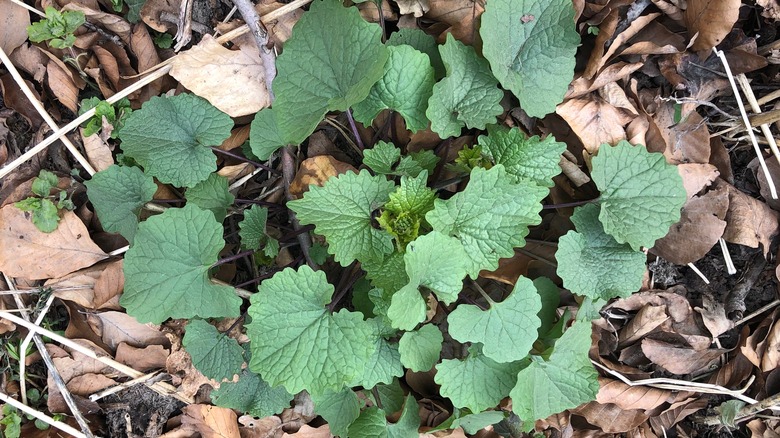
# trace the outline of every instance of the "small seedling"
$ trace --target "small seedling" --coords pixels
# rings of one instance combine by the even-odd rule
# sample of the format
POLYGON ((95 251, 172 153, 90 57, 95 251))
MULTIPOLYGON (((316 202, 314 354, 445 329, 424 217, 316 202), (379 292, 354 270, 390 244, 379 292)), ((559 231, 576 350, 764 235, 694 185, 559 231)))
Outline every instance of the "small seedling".
POLYGON ((27 30, 30 41, 37 43, 45 41, 49 41, 49 45, 54 48, 61 49, 72 47, 74 45, 76 38, 74 34, 75 30, 85 23, 85 14, 79 11, 66 11, 62 12, 58 11, 52 7, 46 7, 45 12, 46 18, 38 22, 28 26, 27 30))
POLYGON ((45 233, 51 233, 56 229, 60 219, 58 211, 64 209, 73 210, 75 207, 72 201, 68 199, 66 191, 58 189, 55 195, 51 195, 52 188, 56 190, 59 178, 51 172, 42 169, 38 177, 35 178, 32 185, 32 192, 39 197, 29 197, 13 204, 22 211, 32 212, 32 223, 41 231, 45 233))

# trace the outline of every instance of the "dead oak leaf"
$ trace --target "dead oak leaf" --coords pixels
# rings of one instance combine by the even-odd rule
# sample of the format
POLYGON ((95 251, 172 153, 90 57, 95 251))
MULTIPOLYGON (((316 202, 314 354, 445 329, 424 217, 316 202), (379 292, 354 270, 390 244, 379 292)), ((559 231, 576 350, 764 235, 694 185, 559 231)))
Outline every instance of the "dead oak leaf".
POLYGON ((20 277, 35 280, 61 277, 75 271, 94 264, 108 257, 90 238, 87 229, 75 213, 68 211, 64 213, 56 230, 51 233, 43 233, 34 226, 28 214, 10 204, 0 209, 0 271, 12 277, 20 277))
POLYGON ((741 5, 741 0, 688 0, 684 16, 685 22, 691 37, 698 34, 692 46, 693 50, 698 51, 709 50, 720 43, 731 30, 739 17, 739 9, 741 5))
POLYGON ((10 54, 16 48, 22 45, 28 38, 26 27, 30 25, 30 14, 26 9, 8 0, 0 0, 0 10, 4 11, 0 19, 0 47, 5 53, 10 54))
POLYGON ((186 406, 183 410, 182 425, 194 425, 203 438, 240 438, 236 414, 230 409, 213 406, 198 404, 186 406))
POLYGON ((570 99, 559 105, 556 109, 556 113, 562 117, 569 125, 582 142, 587 152, 591 155, 595 155, 600 145, 605 143, 614 144, 626 139, 626 133, 624 128, 633 118, 600 98, 591 94, 580 98, 570 99))
POLYGON ((400 14, 404 15, 411 14, 418 18, 422 16, 426 12, 430 9, 430 5, 428 0, 395 0, 395 3, 398 5, 400 14))
POLYGON ((726 185, 729 196, 729 208, 725 219, 727 223, 723 236, 727 242, 740 244, 755 248, 762 246, 765 256, 768 256, 769 247, 772 240, 780 231, 779 215, 766 204, 742 192, 735 187, 724 182, 719 182, 726 185))
POLYGON ((206 34, 198 45, 174 58, 170 74, 192 92, 208 100, 211 104, 232 117, 237 117, 254 113, 271 105, 271 99, 265 84, 265 71, 257 48, 249 44, 242 45, 239 50, 230 50, 224 47, 206 34))

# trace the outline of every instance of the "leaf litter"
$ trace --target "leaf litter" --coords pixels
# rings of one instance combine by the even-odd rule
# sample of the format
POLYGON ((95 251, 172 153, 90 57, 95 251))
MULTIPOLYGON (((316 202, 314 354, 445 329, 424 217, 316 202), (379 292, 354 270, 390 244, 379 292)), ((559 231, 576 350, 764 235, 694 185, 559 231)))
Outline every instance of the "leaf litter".
MULTIPOLYGON (((621 434, 639 436, 704 435, 736 425, 745 435, 768 436, 780 432, 778 421, 738 407, 729 422, 716 409, 730 399, 761 406, 772 405, 780 341, 777 304, 777 205, 768 186, 780 179, 767 139, 759 139, 770 173, 765 175, 752 150, 723 68, 710 49, 723 49, 735 75, 746 75, 772 125, 776 9, 768 2, 654 1, 577 1, 563 14, 548 18, 538 1, 525 0, 510 7, 498 0, 358 2, 340 36, 327 35, 327 18, 345 12, 323 0, 265 23, 271 42, 280 53, 273 108, 255 40, 239 36, 230 47, 204 33, 214 27, 225 33, 241 25, 222 6, 196 5, 190 44, 178 56, 160 41, 176 32, 179 1, 115 4, 109 2, 53 3, 57 9, 83 12, 89 24, 76 30, 73 50, 63 50, 48 42, 27 44, 26 19, 38 19, 9 1, 2 4, 18 16, 0 30, 0 45, 53 119, 64 124, 74 118, 88 97, 108 98, 130 87, 143 72, 168 59, 172 73, 128 94, 134 114, 121 129, 102 118, 98 136, 73 138, 99 173, 93 180, 57 142, 3 179, 0 189, 0 268, 6 288, 25 291, 21 302, 3 294, 0 309, 46 309, 45 323, 88 350, 173 384, 189 406, 119 376, 112 367, 63 345, 48 344, 56 369, 81 413, 109 419, 90 433, 135 436, 329 436, 333 435, 512 436, 532 429, 547 436, 621 434), (47 234, 13 204, 34 196, 34 181, 42 169, 52 171, 74 208, 57 208, 58 226, 47 234), (359 400, 357 415, 345 419, 281 388, 342 391, 359 400), (390 201, 420 175, 439 196, 434 206, 410 215, 390 201), (332 61, 337 54, 322 43, 341 39, 358 41, 365 59, 332 61), (266 334, 322 343, 320 356, 280 345, 266 334), (102 180, 116 164, 138 177, 121 191, 102 180), (248 315, 255 317, 244 336, 240 299, 255 293, 248 315), (527 37, 527 45, 503 44, 496 27, 527 37), (320 50, 333 77, 323 76, 308 63, 320 50), (312 307, 299 323, 287 316, 298 301, 312 307), (294 287, 271 287, 285 277, 310 295, 286 296, 294 287), (369 377, 361 372, 367 363, 396 364, 369 377), (313 325, 326 326, 334 338, 304 336, 313 325), (149 305, 161 289, 180 301, 149 305), (560 153, 574 170, 557 175, 560 153), (395 68, 413 60, 421 65, 411 74, 395 68), (321 273, 300 267, 316 257, 321 273), (117 395, 94 396, 122 382, 117 395), (548 45, 535 41, 558 26, 548 45), (152 110, 164 100, 177 112, 152 110), (310 360, 322 375, 304 375, 310 360), (507 51, 522 63, 505 67, 507 51), (262 211, 259 223, 239 221, 262 211), (359 199, 343 223, 344 207, 359 199), (152 248, 156 261, 137 255, 152 248), (446 246, 449 258, 435 256, 446 246)), ((1 77, 0 165, 6 165, 49 134, 40 115, 9 74, 1 77)), ((41 372, 23 378, 49 390, 46 403, 31 406, 50 414, 73 411, 34 350, 12 357, 22 332, 5 331, 3 393, 19 397, 18 360, 41 372)), ((256 6, 264 16, 283 4, 264 0, 256 6)))

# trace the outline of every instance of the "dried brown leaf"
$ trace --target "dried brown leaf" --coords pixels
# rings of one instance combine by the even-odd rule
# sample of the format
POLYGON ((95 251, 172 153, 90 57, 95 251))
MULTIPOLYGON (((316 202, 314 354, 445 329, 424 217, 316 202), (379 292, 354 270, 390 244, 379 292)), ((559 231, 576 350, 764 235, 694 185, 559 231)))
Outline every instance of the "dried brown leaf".
POLYGON ((149 345, 169 345, 170 343, 167 337, 157 328, 148 324, 141 324, 135 318, 122 312, 110 311, 107 312, 95 313, 87 315, 87 319, 95 332, 101 335, 102 340, 112 349, 116 349, 120 343, 126 343, 135 347, 143 347, 149 345))
POLYGON ((714 300, 711 296, 704 294, 702 298, 703 303, 703 307, 695 307, 694 310, 700 313, 704 324, 714 339, 722 334, 730 330, 734 327, 734 321, 730 320, 726 315, 725 308, 723 304, 714 300))
POLYGON ((596 401, 602 404, 612 403, 622 409, 631 410, 651 410, 656 408, 666 402, 672 397, 672 391, 644 386, 630 386, 618 380, 606 378, 599 378, 600 387, 596 401))
POLYGON ((434 25, 429 28, 430 33, 438 35, 437 39, 441 44, 445 41, 447 33, 451 33, 454 37, 467 45, 473 44, 477 31, 475 24, 475 20, 484 12, 484 0, 429 0, 430 9, 424 14, 423 18, 435 23, 434 25))
POLYGON ((106 309, 119 310, 118 297, 122 290, 124 282, 121 259, 112 262, 100 263, 85 269, 80 270, 65 276, 47 281, 44 285, 52 288, 55 296, 63 300, 74 302, 85 308, 94 309, 106 309))
POLYGON ((30 13, 24 8, 8 0, 0 0, 0 10, 4 11, 0 17, 0 47, 6 54, 10 54, 15 49, 23 44, 28 39, 27 28, 30 24, 30 13))
POLYGON ((779 215, 766 204, 742 192, 732 185, 722 182, 727 188, 729 195, 729 207, 726 219, 727 224, 723 237, 726 241, 757 248, 761 245, 767 257, 770 243, 780 230, 779 215))
POLYGON ((694 262, 702 258, 718 241, 723 234, 727 224, 724 220, 728 207, 728 193, 724 190, 713 190, 701 196, 696 196, 688 200, 683 208, 680 221, 670 227, 669 234, 655 242, 652 252, 673 263, 683 265, 694 262))
POLYGON ((12 205, 8 205, 0 209, 0 271, 12 277, 21 277, 29 279, 38 279, 57 278, 93 264, 108 257, 101 249, 90 240, 88 230, 74 212, 65 211, 57 228, 53 233, 43 233, 34 226, 27 212, 23 212, 12 205))
POLYGON ((74 113, 78 112, 78 88, 73 81, 71 76, 56 63, 50 61, 47 65, 47 84, 60 103, 74 113))
POLYGON ((277 416, 273 416, 257 419, 249 415, 244 415, 238 418, 238 422, 240 423, 239 430, 241 438, 281 438, 283 434, 281 419, 277 416))
POLYGON ((74 394, 86 397, 94 393, 115 385, 117 382, 110 378, 102 374, 97 374, 90 373, 82 375, 76 376, 66 383, 67 388, 74 394))
POLYGON ((301 164, 293 180, 290 185, 290 193, 296 198, 301 197, 308 189, 311 184, 322 186, 330 177, 351 171, 357 173, 357 171, 352 165, 337 160, 331 156, 323 155, 305 159, 301 164))
POLYGON ((623 433, 635 428, 650 418, 641 410, 624 409, 614 404, 603 404, 593 401, 572 410, 572 412, 584 417, 591 424, 600 428, 603 432, 610 433, 623 433))
POLYGON ((169 350, 165 349, 162 345, 152 345, 142 348, 137 348, 124 343, 120 343, 117 348, 116 356, 116 360, 139 371, 147 371, 155 369, 160 369, 165 367, 167 358, 169 355, 169 350))
POLYGON ((614 107, 602 99, 591 94, 583 97, 565 101, 556 108, 556 113, 562 117, 581 140, 587 152, 591 155, 595 155, 600 145, 604 143, 613 145, 626 138, 624 127, 631 121, 633 117, 614 107))
POLYGON ((647 358, 657 365, 674 374, 683 375, 707 370, 709 365, 723 354, 729 351, 725 349, 720 349, 696 350, 692 348, 679 347, 674 345, 646 338, 641 343, 642 351, 647 358))
POLYGON ((217 108, 233 117, 253 114, 262 109, 270 106, 271 100, 265 85, 265 71, 257 47, 250 44, 242 45, 239 50, 229 50, 221 45, 209 35, 205 35, 199 44, 174 58, 170 74, 179 81, 192 92, 208 100, 217 108))
POLYGON ((684 16, 685 23, 692 39, 698 33, 691 49, 698 51, 708 51, 719 44, 729 33, 739 17, 740 0, 688 0, 684 16))
POLYGON ((182 425, 193 425, 204 438, 240 438, 236 414, 230 409, 213 406, 198 404, 193 404, 182 409, 184 415, 182 418, 182 425))
MULTIPOLYGON (((0 75, 0 90, 4 99, 4 105, 8 108, 12 109, 25 118, 30 124, 32 128, 37 130, 43 123, 43 119, 24 93, 21 89, 15 82, 13 78, 10 74, 0 75)), ((34 85, 28 81, 24 81, 32 92, 40 102, 40 97, 35 89, 34 85)))
POLYGON ((418 18, 422 16, 426 12, 430 9, 429 0, 395 0, 395 3, 398 5, 400 14, 404 15, 408 14, 412 14, 418 18))
POLYGON ((665 322, 669 317, 666 312, 666 306, 646 305, 640 309, 631 321, 622 328, 619 334, 620 341, 617 348, 622 348, 635 342, 641 339, 665 322))
POLYGON ((330 432, 328 424, 316 428, 312 427, 308 425, 303 425, 297 432, 293 433, 284 433, 281 438, 330 438, 334 436, 330 432))
POLYGON ((677 424, 690 415, 702 409, 706 408, 708 401, 705 397, 687 400, 672 404, 669 408, 657 415, 650 417, 649 422, 655 433, 659 436, 666 436, 665 432, 671 430, 677 424))
POLYGON ((106 169, 111 166, 114 162, 113 156, 108 145, 97 133, 89 136, 84 136, 84 131, 82 127, 79 130, 87 157, 90 164, 94 167, 96 171, 101 171, 106 169))
POLYGON ((716 180, 719 175, 717 168, 711 164, 689 163, 684 163, 677 165, 678 172, 682 178, 688 198, 692 197, 706 187, 716 180))

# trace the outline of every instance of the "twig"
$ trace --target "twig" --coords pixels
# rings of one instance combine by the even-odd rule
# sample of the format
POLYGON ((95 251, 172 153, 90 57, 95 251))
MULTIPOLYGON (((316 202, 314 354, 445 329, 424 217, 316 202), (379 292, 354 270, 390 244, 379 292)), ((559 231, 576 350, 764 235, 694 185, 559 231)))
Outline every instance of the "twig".
MULTIPOLYGON (((88 438, 94 437, 90 429, 87 421, 81 413, 76 403, 66 385, 46 348, 44 343, 39 334, 31 331, 32 339, 36 346, 42 358, 64 401, 70 410, 74 418, 79 425, 84 435, 88 438)), ((30 317, 27 311, 19 312, 24 319, 15 317, 27 324, 34 325, 29 321, 30 317)), ((12 295, 18 308, 23 308, 24 304, 19 295, 12 295)), ((10 289, 15 289, 14 283, 3 273, 5 281, 10 289)), ((20 374, 20 381, 25 379, 24 374, 20 374)), ((20 360, 24 360, 23 356, 20 360)), ((37 327, 39 325, 33 324, 37 327)))
POLYGON ((725 308, 726 315, 732 320, 740 320, 746 307, 744 300, 764 270, 767 262, 760 251, 752 258, 750 267, 737 284, 729 293, 726 299, 725 308))
POLYGON ((60 430, 71 435, 76 438, 87 438, 87 435, 86 435, 69 425, 60 421, 59 421, 21 403, 2 392, 0 392, 0 401, 8 404, 20 410, 26 414, 28 414, 60 430))
POLYGON ((727 270, 728 275, 733 275, 737 273, 737 271, 732 259, 725 240, 725 239, 719 237, 719 242, 724 258, 726 264, 727 270))
MULTIPOLYGON (((19 350, 20 357, 19 361, 20 391, 22 398, 22 403, 27 405, 27 397, 26 380, 24 377, 26 374, 26 351, 29 344, 33 339, 34 332, 29 332, 20 345, 19 350)), ((40 325, 48 312, 49 309, 55 298, 55 294, 51 294, 47 300, 43 308, 39 313, 35 321, 35 325, 40 325)), ((10 284, 8 278, 6 277, 6 283, 10 284)), ((17 300, 17 306, 20 304, 17 300)))
MULTIPOLYGON (((290 191, 290 185, 295 175, 296 170, 294 153, 296 146, 287 146, 282 149, 282 169, 286 198, 289 202, 294 199, 290 191)), ((311 243, 311 239, 309 233, 299 233, 297 237, 302 252, 308 265, 314 270, 319 269, 316 263, 312 260, 310 255, 311 243)), ((302 227, 294 212, 290 210, 289 213, 290 221, 295 231, 297 231, 302 227)))
MULTIPOLYGON (((8 320, 46 337, 66 346, 71 349, 100 362, 132 378, 138 378, 145 374, 105 356, 100 356, 93 351, 69 339, 55 333, 33 324, 6 311, 0 311, 0 317, 8 320)), ((172 396, 187 404, 192 404, 195 400, 178 393, 176 388, 171 385, 162 382, 158 382, 151 386, 151 388, 162 394, 172 396)))
MULTIPOLYGON (((60 130, 57 124, 51 117, 38 100, 19 73, 6 54, 4 50, 0 46, 0 59, 15 81, 29 101, 51 129, 55 131, 60 130)), ((91 176, 97 173, 84 156, 80 153, 78 149, 67 137, 64 136, 60 139, 69 151, 78 162, 91 176)))
POLYGON ((763 153, 759 146, 748 117, 733 75, 729 65, 723 52, 713 47, 714 54, 719 57, 723 65, 740 111, 745 127, 753 145, 758 159, 764 173, 771 192, 772 199, 778 199, 778 195, 770 172, 763 157, 763 153))
POLYGON ((192 9, 194 0, 181 0, 179 8, 179 13, 177 21, 177 32, 174 38, 177 42, 174 47, 174 51, 179 52, 183 47, 189 43, 192 37, 192 9))
POLYGON ((250 0, 233 0, 234 4, 238 9, 245 22, 249 28, 258 47, 263 66, 265 72, 264 76, 265 84, 272 102, 275 98, 272 88, 272 82, 276 75, 275 54, 273 50, 269 45, 268 33, 252 3, 250 0))
MULTIPOLYGON (((752 417, 764 410, 771 409, 775 410, 780 408, 780 394, 776 394, 759 401, 755 401, 741 408, 737 413, 734 419, 736 421, 742 421, 750 417, 752 417)), ((704 424, 712 426, 722 424, 720 415, 711 415, 700 419, 699 421, 704 424)))
POLYGON ((711 283, 710 282, 706 276, 692 263, 688 263, 687 266, 692 270, 702 279, 705 284, 709 285, 711 283))
POLYGON ((280 172, 266 165, 252 160, 243 156, 236 154, 232 152, 221 149, 218 147, 211 147, 211 150, 219 154, 225 155, 240 161, 248 163, 253 165, 254 167, 262 169, 279 176, 280 172))
POLYGON ((719 385, 666 378, 657 378, 643 379, 632 381, 625 376, 618 372, 609 368, 598 362, 591 360, 594 365, 599 368, 630 386, 646 386, 669 390, 697 392, 707 394, 714 394, 727 395, 738 399, 748 403, 756 403, 756 400, 744 395, 744 394, 756 378, 752 376, 744 387, 739 390, 732 390, 719 385))
MULTIPOLYGON (((763 113, 756 100, 755 96, 745 74, 738 74, 736 78, 753 112, 757 114, 763 113)), ((778 150, 778 146, 768 124, 764 123, 760 124, 760 128, 765 137, 776 160, 780 163, 780 150, 778 150)))
POLYGON ((142 376, 123 383, 118 384, 105 389, 93 394, 89 395, 89 400, 96 401, 101 399, 107 396, 114 394, 137 384, 145 382, 154 377, 160 374, 160 371, 154 371, 154 372, 146 374, 142 376))
POLYGON ((744 317, 734 322, 735 327, 740 325, 767 311, 772 309, 780 304, 780 300, 777 299, 765 305, 755 311, 744 317))

